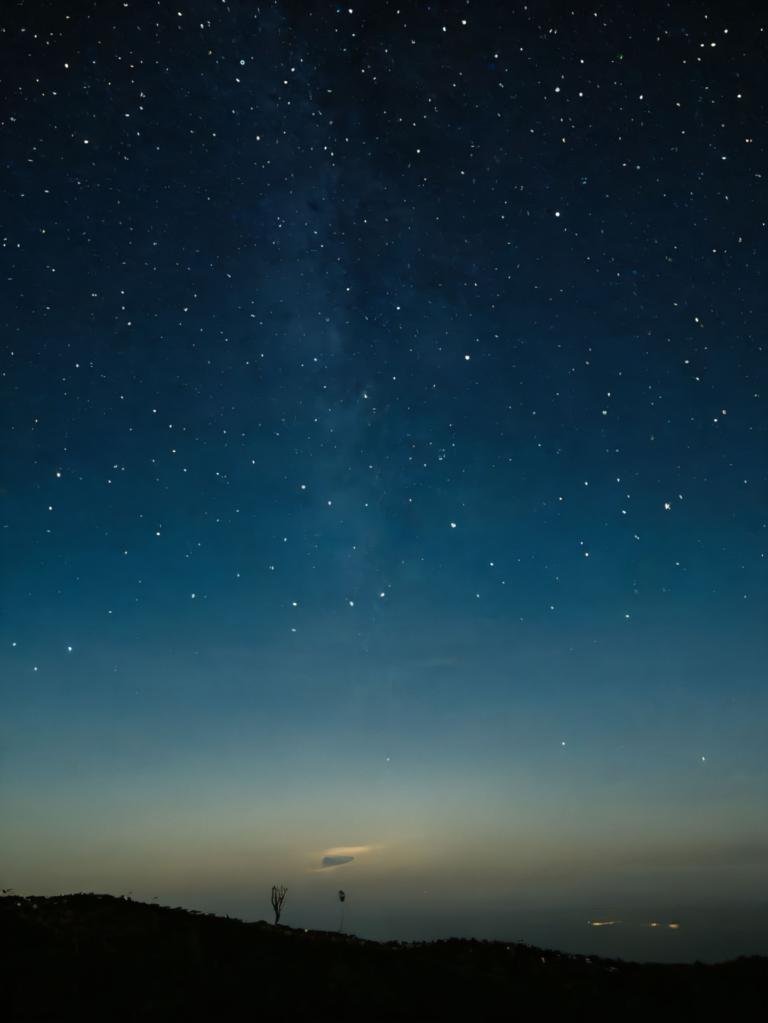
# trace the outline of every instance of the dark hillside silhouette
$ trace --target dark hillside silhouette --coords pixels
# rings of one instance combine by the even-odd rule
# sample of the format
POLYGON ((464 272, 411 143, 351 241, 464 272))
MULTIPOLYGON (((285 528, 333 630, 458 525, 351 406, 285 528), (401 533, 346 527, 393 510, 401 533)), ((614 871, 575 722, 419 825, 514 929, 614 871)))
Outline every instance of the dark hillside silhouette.
POLYGON ((701 1012, 717 1018, 752 1018, 768 986, 768 958, 745 958, 718 965, 673 965, 639 964, 558 953, 523 945, 457 939, 408 945, 367 941, 331 932, 311 932, 242 921, 103 895, 81 894, 48 898, 0 897, 0 928, 9 948, 2 959, 3 1017, 9 1021, 245 1020, 439 1020, 461 1016, 468 1020, 541 1018, 542 1012, 624 1017, 644 1011, 665 1018, 692 1018, 701 1012))

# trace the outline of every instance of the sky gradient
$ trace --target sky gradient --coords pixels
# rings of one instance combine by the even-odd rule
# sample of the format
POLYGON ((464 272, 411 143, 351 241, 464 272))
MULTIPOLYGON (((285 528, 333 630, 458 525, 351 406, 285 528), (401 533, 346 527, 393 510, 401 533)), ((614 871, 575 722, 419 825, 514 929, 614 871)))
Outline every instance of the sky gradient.
POLYGON ((286 925, 338 927, 337 888, 347 891, 345 927, 365 936, 409 939, 451 935, 521 939, 576 951, 669 959, 768 953, 768 692, 766 688, 765 31, 749 5, 662 3, 569 10, 561 4, 152 3, 38 3, 9 3, 2 13, 3 433, 0 787, 2 885, 29 894, 100 890, 251 918, 268 917, 271 884, 287 883, 286 925), (354 858, 323 868, 323 856, 354 858))

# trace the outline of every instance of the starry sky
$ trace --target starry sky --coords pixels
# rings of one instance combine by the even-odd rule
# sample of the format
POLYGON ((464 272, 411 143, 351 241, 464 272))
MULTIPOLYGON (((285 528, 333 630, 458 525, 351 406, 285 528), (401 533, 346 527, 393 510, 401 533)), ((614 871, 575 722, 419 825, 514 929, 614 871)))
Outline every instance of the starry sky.
POLYGON ((268 917, 271 884, 288 884, 285 924, 337 928, 337 888, 347 890, 345 927, 372 938, 515 937, 572 950, 668 959, 768 952, 768 693, 766 686, 765 31, 754 5, 682 2, 630 4, 313 2, 8 0, 1 15, 3 457, 0 784, 2 885, 29 894, 101 890, 251 918, 268 917))

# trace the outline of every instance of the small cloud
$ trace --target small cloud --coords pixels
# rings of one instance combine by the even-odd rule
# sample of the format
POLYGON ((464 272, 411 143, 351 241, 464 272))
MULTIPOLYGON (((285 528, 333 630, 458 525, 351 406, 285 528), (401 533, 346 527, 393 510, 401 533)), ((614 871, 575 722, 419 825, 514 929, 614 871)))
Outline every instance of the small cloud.
POLYGON ((359 856, 372 851, 372 846, 351 846, 347 847, 335 847, 324 850, 320 855, 320 866, 314 870, 318 871, 323 871, 337 868, 345 865, 353 861, 359 856))
POLYGON ((327 855, 322 858, 321 863, 322 868, 336 867, 353 861, 355 856, 335 855, 327 855))

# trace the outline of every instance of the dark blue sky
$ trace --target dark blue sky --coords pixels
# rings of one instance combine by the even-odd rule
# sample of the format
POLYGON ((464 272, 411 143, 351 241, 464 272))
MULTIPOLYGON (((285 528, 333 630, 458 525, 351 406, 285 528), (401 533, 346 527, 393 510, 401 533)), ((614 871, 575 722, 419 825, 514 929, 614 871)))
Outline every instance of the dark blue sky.
POLYGON ((569 948, 666 958, 766 952, 766 696, 765 30, 749 5, 657 3, 570 9, 561 4, 218 3, 37 3, 8 2, 2 16, 2 328, 4 389, 1 780, 6 832, 3 883, 22 891, 107 890, 253 916, 266 916, 271 883, 288 882, 287 924, 326 926, 340 882, 350 894, 350 927, 370 936, 519 936, 569 948), (319 870, 324 855, 354 859, 319 870))

